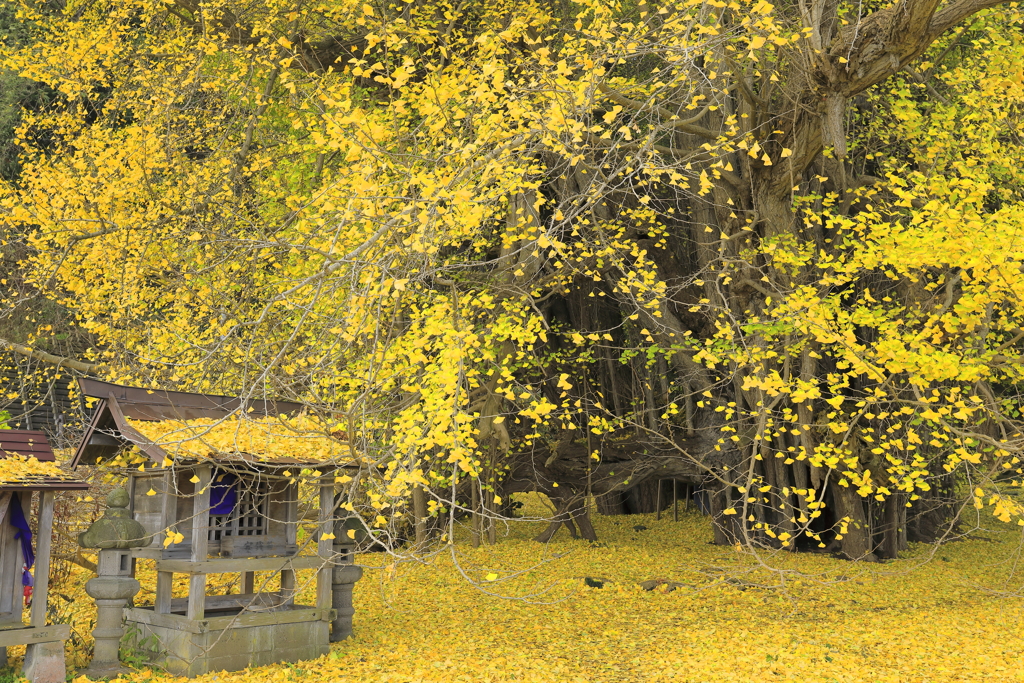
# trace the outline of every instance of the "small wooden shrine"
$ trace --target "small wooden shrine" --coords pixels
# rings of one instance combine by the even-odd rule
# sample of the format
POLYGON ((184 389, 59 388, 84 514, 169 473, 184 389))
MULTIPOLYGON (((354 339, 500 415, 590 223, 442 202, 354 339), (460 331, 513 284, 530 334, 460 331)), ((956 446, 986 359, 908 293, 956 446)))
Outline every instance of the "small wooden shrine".
POLYGON ((23 674, 33 683, 63 683, 65 679, 64 642, 70 635, 68 624, 46 625, 46 614, 55 495, 57 491, 87 489, 88 484, 63 472, 56 464, 54 454, 44 433, 39 431, 0 430, 0 665, 6 664, 6 649, 16 645, 27 645, 23 674), (30 522, 34 496, 38 517, 34 530, 30 522), (25 605, 30 600, 29 623, 25 623, 25 605))
POLYGON ((157 574, 154 605, 126 607, 125 620, 138 629, 143 640, 152 634, 159 644, 153 658, 171 673, 188 676, 284 661, 312 659, 328 653, 330 642, 351 634, 351 586, 362 572, 352 565, 353 543, 340 529, 335 480, 338 470, 354 467, 347 444, 335 438, 296 427, 301 418, 299 404, 130 388, 89 380, 79 380, 84 394, 100 401, 72 467, 113 458, 127 467, 131 513, 155 539, 150 547, 131 549, 133 558, 155 559, 157 574), (318 529, 306 543, 300 543, 300 486, 318 489, 318 529), (228 595, 209 595, 206 576, 217 573, 238 573, 240 593, 228 595), (316 569, 314 604, 299 604, 296 571, 316 569), (175 573, 189 576, 188 598, 173 598, 172 588, 175 573), (276 580, 256 582, 257 572, 274 572, 276 580))

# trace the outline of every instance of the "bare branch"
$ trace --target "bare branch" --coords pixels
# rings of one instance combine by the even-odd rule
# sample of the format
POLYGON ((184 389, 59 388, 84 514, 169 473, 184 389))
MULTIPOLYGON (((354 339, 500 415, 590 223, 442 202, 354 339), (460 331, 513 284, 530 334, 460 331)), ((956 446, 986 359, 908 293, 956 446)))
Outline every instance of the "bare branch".
MULTIPOLYGON (((712 131, 706 128, 689 123, 695 119, 677 120, 672 120, 676 115, 667 109, 653 103, 649 104, 637 100, 633 100, 604 84, 599 84, 598 89, 610 98, 613 102, 637 111, 651 111, 668 120, 667 125, 677 130, 711 140, 716 140, 718 136, 712 131)), ((698 120, 704 113, 700 113, 697 117, 698 120)))
POLYGON ((88 374, 99 375, 105 370, 104 365, 88 363, 52 354, 23 345, 0 339, 0 349, 7 349, 24 356, 55 365, 59 367, 64 367, 88 374))

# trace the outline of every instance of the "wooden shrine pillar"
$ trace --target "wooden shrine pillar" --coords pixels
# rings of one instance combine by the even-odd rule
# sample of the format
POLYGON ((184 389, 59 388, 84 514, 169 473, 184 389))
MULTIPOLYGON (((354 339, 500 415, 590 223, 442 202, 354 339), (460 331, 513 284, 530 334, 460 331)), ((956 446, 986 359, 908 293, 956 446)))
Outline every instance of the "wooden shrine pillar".
MULTIPOLYGON (((191 561, 195 563, 206 562, 208 558, 208 545, 210 498, 210 489, 212 478, 212 468, 209 464, 196 467, 196 474, 199 480, 196 484, 196 491, 193 501, 192 535, 191 542, 191 561)), ((206 588, 207 578, 204 572, 192 573, 190 577, 187 611, 187 618, 192 621, 201 621, 205 614, 206 588)))

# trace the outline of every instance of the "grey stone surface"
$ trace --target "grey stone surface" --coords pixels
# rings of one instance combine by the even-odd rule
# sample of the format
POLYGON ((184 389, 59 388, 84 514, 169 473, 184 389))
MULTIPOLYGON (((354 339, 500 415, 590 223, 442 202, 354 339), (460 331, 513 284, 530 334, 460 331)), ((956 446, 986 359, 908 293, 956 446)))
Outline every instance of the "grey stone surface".
POLYGON ((86 593, 91 597, 98 600, 120 600, 125 601, 135 595, 140 589, 140 584, 136 579, 129 577, 111 576, 98 576, 88 581, 85 587, 86 593))
POLYGON ((135 579, 121 573, 121 564, 120 559, 123 553, 115 549, 100 549, 98 567, 101 572, 108 571, 118 573, 114 575, 101 575, 89 580, 85 587, 86 593, 95 600, 97 607, 96 627, 93 632, 95 643, 92 662, 81 674, 94 678, 110 677, 126 671, 119 663, 119 649, 124 630, 122 623, 124 605, 140 590, 140 583, 135 579))
POLYGON ((102 517, 91 525, 89 529, 79 535, 78 542, 84 548, 107 549, 125 549, 148 546, 152 541, 141 524, 132 518, 127 508, 130 502, 129 494, 122 488, 116 488, 106 497, 107 507, 102 517))
POLYGON ((64 643, 60 641, 43 643, 35 643, 27 645, 22 674, 32 683, 65 683, 66 677, 66 672, 64 654, 64 643))
POLYGON ((160 651, 154 654, 152 661, 175 675, 193 677, 216 671, 238 671, 253 666, 258 666, 285 661, 296 662, 317 658, 329 653, 328 622, 317 621, 255 626, 243 626, 194 634, 167 627, 129 622, 142 633, 141 638, 154 634, 160 643, 160 651))
POLYGON ((353 545, 344 542, 334 544, 333 550, 336 556, 346 563, 333 567, 332 572, 332 607, 335 613, 335 617, 332 621, 330 637, 330 642, 337 642, 352 636, 353 630, 353 616, 355 612, 353 606, 352 593, 354 585, 362 577, 363 571, 361 567, 351 564, 353 557, 353 545))

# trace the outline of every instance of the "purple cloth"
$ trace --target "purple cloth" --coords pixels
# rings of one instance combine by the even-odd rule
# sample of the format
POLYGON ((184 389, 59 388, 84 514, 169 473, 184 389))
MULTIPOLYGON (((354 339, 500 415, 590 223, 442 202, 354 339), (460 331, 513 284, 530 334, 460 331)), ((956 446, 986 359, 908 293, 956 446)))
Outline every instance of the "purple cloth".
POLYGON ((234 511, 237 501, 236 476, 230 473, 227 473, 216 476, 211 488, 211 500, 212 506, 209 514, 216 516, 229 515, 234 511))
POLYGON ((34 564, 35 557, 32 545, 32 532, 24 514, 19 494, 13 493, 11 499, 9 507, 11 524, 17 531, 14 538, 20 540, 24 562, 22 582, 24 586, 32 586, 34 582, 30 570, 34 564))

